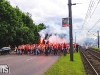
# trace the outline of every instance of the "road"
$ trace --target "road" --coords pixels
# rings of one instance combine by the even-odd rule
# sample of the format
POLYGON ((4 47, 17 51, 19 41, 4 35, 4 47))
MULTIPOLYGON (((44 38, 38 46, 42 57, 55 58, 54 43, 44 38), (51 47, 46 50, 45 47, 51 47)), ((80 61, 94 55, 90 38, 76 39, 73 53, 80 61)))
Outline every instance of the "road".
POLYGON ((49 67, 50 69, 50 65, 51 66, 58 60, 59 56, 39 56, 25 55, 4 55, 0 56, 0 64, 7 64, 9 66, 10 70, 10 74, 1 74, 0 72, 0 75, 43 75, 48 69, 49 67))

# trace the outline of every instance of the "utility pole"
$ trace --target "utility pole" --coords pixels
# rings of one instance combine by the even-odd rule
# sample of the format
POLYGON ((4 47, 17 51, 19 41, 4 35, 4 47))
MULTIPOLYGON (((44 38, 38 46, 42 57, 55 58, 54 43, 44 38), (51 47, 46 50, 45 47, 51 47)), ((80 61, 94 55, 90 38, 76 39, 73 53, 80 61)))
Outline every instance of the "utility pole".
POLYGON ((97 31, 98 35, 98 49, 99 47, 99 30, 97 31))
POLYGON ((71 0, 68 0, 68 4, 69 14, 69 32, 70 38, 69 36, 70 40, 70 61, 73 61, 73 40, 72 27, 72 11, 71 7, 73 4, 72 5, 71 0))

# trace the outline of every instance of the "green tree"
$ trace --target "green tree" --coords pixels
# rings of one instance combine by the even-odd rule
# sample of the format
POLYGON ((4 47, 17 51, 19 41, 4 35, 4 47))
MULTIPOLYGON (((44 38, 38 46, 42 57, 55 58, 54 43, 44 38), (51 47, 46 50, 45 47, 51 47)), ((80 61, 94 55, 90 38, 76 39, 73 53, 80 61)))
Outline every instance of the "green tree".
POLYGON ((38 43, 39 41, 39 39, 40 37, 38 32, 46 27, 43 25, 45 24, 41 23, 38 25, 35 24, 31 17, 33 16, 31 14, 27 12, 28 13, 23 13, 19 8, 17 5, 15 8, 11 6, 9 2, 5 0, 0 0, 0 43, 1 41, 0 46, 6 46, 10 44, 11 45, 18 45, 23 43, 27 44, 25 43, 38 43))

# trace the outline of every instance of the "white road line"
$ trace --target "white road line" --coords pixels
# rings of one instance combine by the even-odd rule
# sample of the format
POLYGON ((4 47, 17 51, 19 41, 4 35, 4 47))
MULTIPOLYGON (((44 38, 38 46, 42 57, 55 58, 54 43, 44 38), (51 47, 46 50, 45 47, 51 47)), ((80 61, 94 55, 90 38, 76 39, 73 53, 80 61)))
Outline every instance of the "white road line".
POLYGON ((37 58, 35 57, 33 57, 26 60, 27 61, 34 59, 32 58, 37 58))

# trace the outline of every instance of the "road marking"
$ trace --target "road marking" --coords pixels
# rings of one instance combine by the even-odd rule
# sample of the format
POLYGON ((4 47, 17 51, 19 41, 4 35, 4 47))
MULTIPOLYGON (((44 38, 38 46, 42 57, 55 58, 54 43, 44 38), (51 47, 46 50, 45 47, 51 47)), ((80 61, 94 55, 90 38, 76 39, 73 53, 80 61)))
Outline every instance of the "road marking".
POLYGON ((27 61, 34 59, 32 58, 37 58, 35 57, 33 57, 26 60, 27 61))

